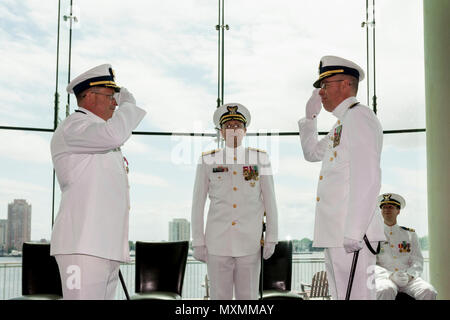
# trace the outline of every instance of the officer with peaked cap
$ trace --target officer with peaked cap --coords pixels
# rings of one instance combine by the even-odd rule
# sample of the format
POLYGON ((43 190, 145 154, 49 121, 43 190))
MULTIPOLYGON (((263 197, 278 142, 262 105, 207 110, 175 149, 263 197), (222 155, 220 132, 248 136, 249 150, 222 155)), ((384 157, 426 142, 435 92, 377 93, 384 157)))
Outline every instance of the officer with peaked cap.
POLYGON ((375 271, 375 281, 376 285, 377 299, 382 300, 394 300, 398 292, 403 292, 418 300, 432 300, 436 299, 437 293, 433 286, 420 277, 423 270, 423 259, 417 234, 413 231, 415 230, 397 225, 397 218, 400 213, 405 207, 406 203, 403 197, 394 193, 386 193, 378 196, 378 201, 384 221, 384 231, 387 240, 382 243, 381 250, 377 257, 377 265, 375 271))
POLYGON ((354 252, 359 251, 359 257, 356 266, 350 299, 376 299, 375 290, 366 285, 368 278, 367 268, 374 265, 377 242, 385 239, 380 215, 375 215, 377 197, 381 184, 380 154, 382 149, 383 133, 381 125, 372 110, 358 102, 356 98, 359 82, 364 79, 364 71, 354 62, 335 56, 323 56, 319 66, 319 78, 313 83, 315 89, 306 105, 306 116, 298 121, 301 144, 305 160, 313 162, 321 161, 322 165, 318 182, 316 201, 314 236, 313 247, 324 247, 325 261, 330 291, 333 299, 344 299, 346 295, 354 252), (317 130, 317 117, 323 105, 326 111, 331 112, 338 120, 325 137, 319 140, 317 130), (366 234, 367 242, 362 240, 366 234))
POLYGON ((51 141, 51 156, 62 194, 59 211, 53 228, 51 242, 51 255, 55 256, 60 271, 64 299, 113 299, 116 291, 120 262, 129 261, 128 227, 130 203, 129 197, 128 164, 122 153, 120 148, 130 137, 132 132, 142 120, 146 112, 137 106, 133 95, 126 89, 117 85, 112 67, 108 64, 103 64, 89 70, 72 80, 67 87, 67 92, 75 94, 79 108, 62 122, 55 131, 51 141))
POLYGON ((204 152, 200 158, 197 168, 193 195, 192 214, 193 254, 196 259, 207 263, 207 268, 210 281, 210 292, 212 300, 233 300, 233 288, 236 299, 254 300, 258 298, 258 293, 261 259, 260 254, 263 216, 266 212, 267 226, 262 258, 267 259, 273 254, 278 239, 277 210, 273 179, 269 157, 265 151, 242 147, 242 141, 250 121, 250 114, 246 107, 238 103, 229 103, 217 108, 213 117, 215 126, 220 129, 222 136, 225 140, 226 148, 204 152), (204 228, 204 214, 206 198, 209 194, 210 204, 207 216, 206 228, 204 228))

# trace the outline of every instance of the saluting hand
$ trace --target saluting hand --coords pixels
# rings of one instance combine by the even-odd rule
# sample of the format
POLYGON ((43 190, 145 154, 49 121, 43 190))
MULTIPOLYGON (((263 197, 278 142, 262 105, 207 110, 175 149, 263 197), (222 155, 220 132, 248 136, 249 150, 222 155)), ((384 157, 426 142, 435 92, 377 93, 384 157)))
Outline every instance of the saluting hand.
POLYGON ((125 87, 121 87, 120 92, 114 94, 114 99, 115 97, 116 102, 119 106, 124 103, 127 102, 135 105, 136 103, 136 101, 134 97, 125 87))
POLYGON ((319 94, 320 89, 315 89, 312 93, 312 94, 307 103, 305 112, 307 120, 308 119, 313 119, 317 117, 321 110, 322 109, 321 98, 319 94))

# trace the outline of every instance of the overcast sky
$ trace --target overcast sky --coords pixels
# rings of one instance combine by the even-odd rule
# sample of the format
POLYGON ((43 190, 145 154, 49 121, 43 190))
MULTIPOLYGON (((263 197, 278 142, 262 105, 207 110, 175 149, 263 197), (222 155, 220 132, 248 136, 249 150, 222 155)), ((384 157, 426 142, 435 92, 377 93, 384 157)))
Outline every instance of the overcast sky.
MULTIPOLYGON (((178 1, 100 1, 74 0, 74 12, 78 20, 73 29, 71 78, 101 63, 112 63, 118 84, 127 87, 135 96, 139 106, 149 111, 136 131, 214 132, 212 119, 217 97, 217 1, 204 0, 178 1)), ((365 19, 365 0, 305 0, 299 1, 225 0, 225 23, 231 27, 225 34, 225 102, 240 102, 250 109, 253 120, 248 132, 267 131, 281 132, 298 130, 297 120, 304 116, 304 107, 312 91, 320 58, 324 55, 338 55, 357 62, 366 70, 366 32, 360 25, 365 19)), ((24 1, 2 0, 0 6, 0 125, 51 128, 53 124, 54 95, 56 86, 57 1, 24 1)), ((199 138, 140 136, 134 135, 122 149, 130 164, 131 199, 130 240, 168 240, 168 221, 174 218, 189 218, 196 162, 200 152, 217 147, 213 139, 199 138)), ((376 82, 379 117, 384 129, 425 128, 422 0, 376 0, 376 82)), ((52 168, 49 145, 51 134, 0 130, 0 218, 7 218, 7 204, 16 199, 27 199, 32 205, 32 239, 51 238, 52 168)), ((249 139, 246 144, 268 150, 274 166, 280 225, 280 239, 312 237, 315 197, 320 164, 306 162, 303 158, 298 136, 288 137, 249 139)), ((383 181, 381 192, 395 192, 404 195, 408 204, 399 217, 399 224, 415 228, 420 236, 427 234, 427 205, 425 133, 385 135, 382 159, 383 181)), ((66 96, 69 28, 61 17, 59 82, 60 106, 64 110, 66 96)), ((319 117, 319 130, 327 131, 336 120, 324 110, 319 117)), ((359 102, 367 104, 366 80, 360 83, 359 102)), ((62 15, 68 14, 68 1, 62 1, 62 15)), ((75 108, 72 97, 70 111, 75 108)), ((57 188, 56 199, 59 204, 59 192, 57 188)))

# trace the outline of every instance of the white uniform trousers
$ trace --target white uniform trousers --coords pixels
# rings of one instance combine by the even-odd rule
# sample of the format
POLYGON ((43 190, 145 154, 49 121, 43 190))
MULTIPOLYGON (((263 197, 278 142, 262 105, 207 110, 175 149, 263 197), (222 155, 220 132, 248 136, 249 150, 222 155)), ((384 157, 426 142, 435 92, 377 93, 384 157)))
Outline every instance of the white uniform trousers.
MULTIPOLYGON (((354 253, 347 253, 344 248, 325 248, 325 264, 327 273, 327 277, 329 285, 329 290, 333 300, 344 300, 346 295, 350 273, 354 253)), ((350 298, 352 300, 375 300, 376 296, 374 266, 376 262, 376 256, 372 254, 364 243, 363 248, 360 250, 355 272, 353 282, 350 298)), ((376 250, 377 243, 371 243, 372 247, 376 250)))
POLYGON ((233 287, 236 300, 257 300, 258 298, 261 263, 260 251, 255 254, 240 257, 220 256, 208 254, 207 269, 210 282, 210 292, 211 300, 233 300, 233 287))
POLYGON ((59 268, 62 283, 63 297, 64 300, 114 300, 118 281, 118 274, 120 265, 119 261, 110 260, 88 255, 72 254, 65 255, 54 255, 59 268))
POLYGON ((417 300, 436 300, 437 293, 433 286, 419 277, 412 279, 406 286, 399 288, 393 281, 388 278, 380 278, 376 277, 376 290, 377 300, 395 300, 396 296, 398 292, 403 292, 416 299, 417 300))

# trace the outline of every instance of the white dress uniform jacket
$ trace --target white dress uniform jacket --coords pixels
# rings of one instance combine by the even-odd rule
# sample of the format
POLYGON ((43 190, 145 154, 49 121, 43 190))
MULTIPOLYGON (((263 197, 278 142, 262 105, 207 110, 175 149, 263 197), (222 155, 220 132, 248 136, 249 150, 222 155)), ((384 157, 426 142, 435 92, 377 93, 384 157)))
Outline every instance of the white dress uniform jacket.
POLYGON ((377 299, 384 300, 394 300, 398 292, 403 292, 418 300, 432 300, 436 299, 437 293, 434 287, 420 277, 423 270, 423 259, 417 235, 412 229, 401 227, 397 225, 391 226, 385 225, 384 230, 386 235, 387 241, 382 243, 381 250, 376 259, 375 278, 377 295, 377 299), (405 273, 413 277, 405 286, 400 287, 392 281, 391 275, 397 271, 405 273))
POLYGON ((298 121, 301 143, 305 159, 312 162, 317 161, 323 161, 318 184, 314 236, 314 247, 343 247, 344 237, 356 240, 362 240, 365 233, 371 242, 385 239, 383 231, 383 222, 380 216, 375 214, 377 199, 381 185, 381 178, 380 157, 382 148, 383 134, 381 124, 371 109, 358 103, 355 97, 349 97, 336 107, 333 113, 338 119, 329 134, 319 141, 317 130, 317 120, 304 118, 298 121))
POLYGON ((51 151, 53 163, 62 193, 59 211, 53 228, 51 242, 51 255, 66 254, 85 254, 112 260, 123 261, 129 261, 128 229, 130 204, 128 179, 123 157, 119 148, 131 135, 132 130, 136 128, 146 113, 144 110, 131 103, 123 103, 114 113, 113 117, 106 121, 87 110, 82 108, 65 119, 56 130, 51 141, 51 151))
POLYGON ((387 277, 389 277, 393 272, 400 271, 404 272, 416 278, 420 277, 423 270, 423 259, 417 235, 413 230, 401 227, 396 224, 393 226, 383 226, 387 241, 382 242, 380 253, 377 256, 377 265, 387 270, 387 277))
POLYGON ((269 158, 265 152, 250 148, 239 147, 235 149, 229 148, 222 149, 202 156, 197 167, 193 196, 192 217, 193 246, 206 246, 210 255, 239 257, 257 253, 261 249, 260 244, 263 216, 266 211, 266 227, 265 242, 278 242, 278 220, 273 178, 269 158), (258 179, 245 180, 244 171, 250 166, 257 166, 258 172, 258 179), (210 204, 207 218, 206 229, 204 232, 204 210, 206 199, 209 193, 210 204))

